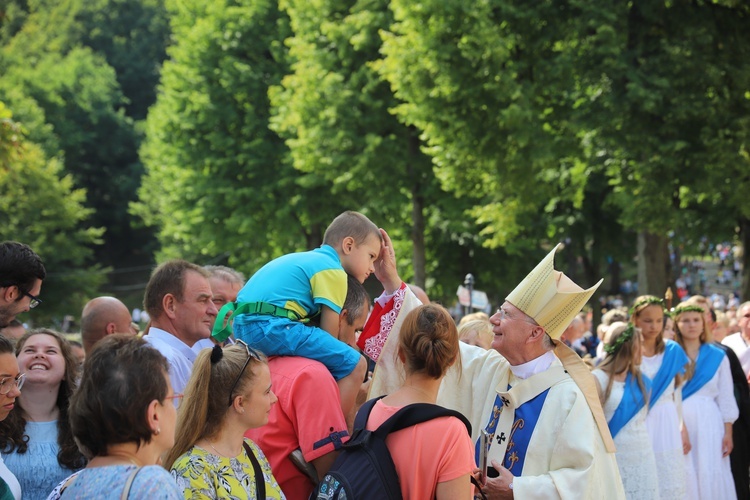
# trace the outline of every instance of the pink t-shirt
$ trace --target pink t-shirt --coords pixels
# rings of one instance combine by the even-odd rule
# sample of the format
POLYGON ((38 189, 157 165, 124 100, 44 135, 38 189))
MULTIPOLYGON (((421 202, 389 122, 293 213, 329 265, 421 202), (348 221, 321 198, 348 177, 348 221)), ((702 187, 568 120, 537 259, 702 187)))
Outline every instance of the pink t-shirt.
MULTIPOLYGON (((435 498, 437 483, 450 481, 472 472, 475 466, 471 439, 463 422, 453 417, 440 417, 390 434, 385 440, 398 473, 403 499, 418 499, 435 498)), ((368 420, 367 429, 374 430, 401 408, 388 406, 379 400, 373 408, 368 420)))
POLYGON ((288 500, 306 500, 313 489, 313 484, 288 458, 289 454, 299 446, 306 461, 310 462, 334 450, 334 444, 331 440, 332 435, 345 442, 350 438, 346 435, 346 424, 341 408, 338 386, 327 368, 319 362, 300 357, 271 357, 269 363, 273 390, 279 401, 271 408, 268 425, 248 431, 245 435, 258 444, 268 459, 274 475, 288 500))

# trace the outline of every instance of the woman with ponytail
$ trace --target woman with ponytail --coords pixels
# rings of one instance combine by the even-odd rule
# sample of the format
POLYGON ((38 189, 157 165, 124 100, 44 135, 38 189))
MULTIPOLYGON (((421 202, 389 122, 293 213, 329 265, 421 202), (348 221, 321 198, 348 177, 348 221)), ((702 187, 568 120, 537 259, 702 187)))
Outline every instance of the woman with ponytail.
POLYGON ((247 430, 265 425, 272 406, 278 400, 271 389, 271 379, 266 357, 240 341, 225 348, 218 346, 202 350, 195 361, 191 377, 187 385, 184 400, 178 412, 177 429, 174 447, 166 457, 165 466, 170 468, 185 498, 216 498, 281 499, 285 498, 279 487, 266 458, 258 446, 244 435, 247 430))
POLYGON ((686 374, 686 382, 682 392, 684 401, 683 406, 685 423, 689 432, 692 446, 690 457, 697 479, 697 499, 733 499, 737 497, 731 472, 729 455, 733 449, 732 426, 739 413, 735 399, 729 362, 723 350, 713 345, 705 324, 704 309, 688 303, 677 306, 673 312, 676 329, 676 338, 690 359, 686 374))
MULTIPOLYGON (((457 418, 449 416, 436 418, 389 434, 386 443, 398 473, 403 498, 468 499, 472 497, 471 474, 474 469, 473 446, 465 424, 457 418)), ((448 311, 435 303, 418 307, 409 313, 404 320, 399 340, 398 355, 405 367, 405 381, 401 388, 375 403, 367 421, 367 429, 374 430, 403 407, 417 403, 435 404, 439 387, 446 372, 458 358, 459 349, 457 328, 448 311)))
POLYGON ((637 500, 659 499, 659 488, 656 467, 656 462, 646 426, 646 419, 651 383, 649 379, 642 376, 639 367, 641 360, 641 331, 630 324, 615 322, 609 328, 609 340, 604 349, 606 356, 599 368, 593 371, 598 386, 600 398, 617 450, 616 457, 627 499, 637 500))
POLYGON ((630 322, 641 330, 643 356, 641 360, 641 369, 644 375, 651 379, 651 394, 646 425, 656 461, 656 471, 659 477, 659 490, 662 500, 683 500, 695 486, 694 475, 690 466, 686 471, 684 456, 690 451, 690 440, 682 422, 682 383, 688 358, 681 346, 676 342, 664 338, 665 316, 664 301, 652 295, 642 295, 636 299, 630 311, 630 322))

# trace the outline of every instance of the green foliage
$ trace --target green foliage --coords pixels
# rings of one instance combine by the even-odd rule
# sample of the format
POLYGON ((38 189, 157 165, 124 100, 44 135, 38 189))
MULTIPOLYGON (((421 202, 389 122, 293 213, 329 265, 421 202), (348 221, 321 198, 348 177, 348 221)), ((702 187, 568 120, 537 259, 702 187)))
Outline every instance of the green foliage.
POLYGON ((48 272, 42 291, 44 305, 35 311, 32 320, 37 324, 50 324, 51 320, 81 309, 86 299, 94 295, 104 278, 103 269, 99 266, 86 266, 91 254, 90 246, 100 243, 103 229, 88 227, 86 223, 92 211, 84 207, 85 191, 74 187, 72 176, 63 174, 60 159, 47 157, 39 146, 25 138, 21 125, 13 121, 10 111, 0 101, 0 216, 1 240, 18 240, 30 245, 43 259, 48 272))
POLYGON ((164 64, 158 98, 147 119, 147 139, 141 154, 148 171, 139 194, 142 201, 133 208, 148 223, 157 226, 162 247, 161 256, 179 256, 200 261, 228 259, 230 264, 245 271, 251 271, 280 253, 307 248, 319 244, 326 225, 340 209, 336 199, 330 196, 327 183, 322 179, 294 171, 289 162, 287 149, 277 135, 268 128, 270 107, 267 95, 269 86, 278 84, 287 69, 282 41, 289 33, 288 20, 271 1, 221 2, 194 0, 170 4, 174 45, 169 49, 170 60, 164 64))

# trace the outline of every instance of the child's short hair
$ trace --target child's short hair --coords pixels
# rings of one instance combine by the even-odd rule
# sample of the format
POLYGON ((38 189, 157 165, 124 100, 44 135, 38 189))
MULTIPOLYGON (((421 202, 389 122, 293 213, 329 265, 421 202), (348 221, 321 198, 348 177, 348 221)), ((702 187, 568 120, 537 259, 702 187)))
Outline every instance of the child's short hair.
POLYGON ((352 237, 357 245, 362 244, 372 234, 377 235, 380 240, 383 240, 378 227, 364 215, 358 212, 352 211, 346 211, 335 218, 328 227, 325 232, 323 239, 323 243, 334 247, 338 245, 347 237, 352 237))

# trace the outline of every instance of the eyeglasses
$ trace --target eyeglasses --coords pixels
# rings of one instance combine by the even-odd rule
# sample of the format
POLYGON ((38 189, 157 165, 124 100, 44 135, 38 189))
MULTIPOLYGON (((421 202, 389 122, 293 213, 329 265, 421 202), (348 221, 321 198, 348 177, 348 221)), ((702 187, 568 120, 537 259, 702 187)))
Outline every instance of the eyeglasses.
POLYGON ((179 407, 181 403, 184 396, 184 394, 182 393, 177 393, 170 396, 165 397, 165 400, 171 400, 176 401, 175 404, 176 407, 179 407))
POLYGON ((30 310, 35 308, 42 303, 42 300, 19 287, 19 291, 24 295, 30 298, 29 306, 30 310))
POLYGON ((33 309, 42 303, 42 300, 38 297, 31 294, 23 289, 19 286, 15 284, 3 284, 5 285, 0 285, 0 287, 6 287, 15 286, 19 291, 23 295, 30 298, 29 309, 33 309))
POLYGON ((532 318, 528 317, 516 318, 509 317, 507 312, 501 308, 497 310, 496 314, 500 314, 500 320, 502 321, 506 320, 513 321, 521 321, 537 326, 539 326, 537 322, 532 318))
POLYGON ((249 363, 251 358, 257 360, 255 361, 260 361, 260 357, 258 353, 242 340, 237 340, 235 344, 244 346, 246 350, 248 356, 241 370, 238 374, 234 382, 231 387, 229 394, 229 399, 228 406, 231 407, 233 400, 232 396, 236 387, 249 363))
POLYGON ((24 384, 26 373, 18 375, 16 378, 11 377, 7 377, 0 380, 0 395, 6 395, 13 390, 14 387, 20 390, 24 384))

